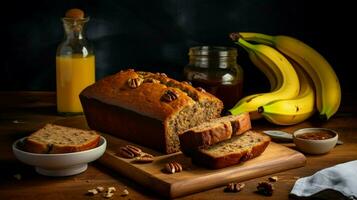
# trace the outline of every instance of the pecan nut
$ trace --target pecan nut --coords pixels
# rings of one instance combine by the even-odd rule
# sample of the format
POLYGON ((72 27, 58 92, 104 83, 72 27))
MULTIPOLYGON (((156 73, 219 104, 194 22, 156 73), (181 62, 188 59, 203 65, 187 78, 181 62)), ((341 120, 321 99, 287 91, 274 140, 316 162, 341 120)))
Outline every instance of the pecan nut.
POLYGON ((181 172, 183 169, 182 165, 180 163, 176 162, 170 162, 165 165, 165 169, 168 173, 172 173, 172 174, 174 173, 181 172))
POLYGON ((104 193, 103 196, 104 197, 109 199, 110 198, 114 196, 114 193, 104 193))
POLYGON ((145 153, 140 156, 135 158, 137 159, 135 161, 138 163, 148 163, 153 162, 154 158, 154 156, 150 154, 146 153, 145 153))
POLYGON ((243 183, 237 183, 231 182, 233 183, 229 183, 224 190, 224 192, 240 192, 245 186, 245 184, 243 183))
POLYGON ((108 187, 107 193, 112 193, 116 191, 116 188, 114 187, 108 187))
POLYGON ((192 85, 192 83, 188 81, 184 81, 182 82, 183 84, 192 85))
POLYGON ((136 88, 138 87, 143 83, 144 79, 140 77, 136 78, 129 78, 127 82, 129 87, 132 88, 136 88))
POLYGON ((206 92, 205 89, 204 89, 201 87, 197 87, 196 89, 201 92, 206 92))
POLYGON ((140 75, 138 76, 147 76, 149 73, 148 72, 140 71, 135 72, 140 75))
POLYGON ((161 99, 161 101, 170 102, 176 100, 178 98, 178 94, 173 90, 166 90, 162 96, 161 99))
POLYGON ((265 196, 272 196, 274 189, 273 185, 271 183, 267 182, 262 182, 258 183, 257 189, 257 193, 260 194, 264 195, 265 196))
POLYGON ((126 148, 130 151, 136 156, 134 157, 139 156, 142 154, 142 150, 139 148, 132 145, 126 145, 126 148))
POLYGON ((127 146, 120 147, 119 153, 120 155, 121 156, 125 158, 133 158, 139 156, 143 153, 141 149, 132 145, 125 145, 127 146))
POLYGON ((147 78, 143 81, 146 83, 160 83, 160 81, 156 79, 152 78, 147 78))
POLYGON ((127 158, 134 158, 135 156, 135 154, 126 147, 120 147, 119 152, 118 154, 122 157, 127 158))
POLYGON ((128 196, 129 195, 129 191, 126 189, 125 188, 122 192, 121 196, 124 197, 124 196, 128 196))
POLYGON ((273 177, 269 177, 268 180, 271 182, 277 182, 278 181, 278 177, 276 176, 271 176, 273 177))
POLYGON ((93 196, 99 193, 98 192, 96 189, 91 189, 87 191, 87 194, 93 196))
POLYGON ((168 76, 164 73, 158 73, 160 72, 157 73, 155 74, 163 77, 167 77, 168 76))
POLYGON ((104 191, 104 187, 100 186, 97 186, 96 189, 98 192, 103 192, 104 191))

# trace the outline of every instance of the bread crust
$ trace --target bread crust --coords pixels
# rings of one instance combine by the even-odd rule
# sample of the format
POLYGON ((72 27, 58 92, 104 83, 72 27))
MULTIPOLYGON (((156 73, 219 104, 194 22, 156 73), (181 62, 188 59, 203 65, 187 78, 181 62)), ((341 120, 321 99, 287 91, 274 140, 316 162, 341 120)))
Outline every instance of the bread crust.
POLYGON ((251 129, 250 117, 248 113, 244 113, 237 116, 227 116, 219 118, 214 119, 209 122, 202 124, 204 126, 209 126, 209 128, 204 128, 196 127, 192 128, 179 135, 181 146, 181 151, 187 155, 191 155, 194 150, 200 147, 206 146, 210 146, 222 141, 226 140, 230 138, 234 135, 240 135, 245 132, 251 129))
MULTIPOLYGON (((98 134, 93 135, 93 138, 83 143, 75 145, 69 145, 64 144, 62 145, 56 144, 52 144, 48 142, 40 141, 33 137, 32 136, 37 134, 38 132, 42 130, 40 129, 29 136, 25 141, 25 150, 32 153, 52 154, 65 153, 69 153, 87 150, 94 148, 99 144, 100 139, 100 135, 98 134)), ((62 126, 48 124, 44 127, 53 126, 60 127, 62 126)), ((76 128, 65 127, 63 128, 70 129, 74 129, 76 128)), ((75 129, 82 132, 85 130, 75 129)), ((87 131, 90 132, 95 132, 93 131, 87 131)))
POLYGON ((235 126, 239 127, 235 130, 235 135, 240 135, 249 130, 252 128, 251 123, 250 116, 248 112, 244 113, 243 113, 237 116, 237 120, 238 119, 236 123, 238 124, 235 126))
POLYGON ((44 154, 49 152, 49 146, 43 143, 40 143, 33 140, 29 140, 28 137, 25 141, 25 146, 24 146, 26 151, 33 153, 40 153, 44 154))
POLYGON ((201 150, 194 151, 193 155, 192 156, 192 160, 195 164, 203 166, 208 168, 215 169, 225 168, 226 167, 238 164, 256 157, 262 154, 263 153, 270 142, 270 137, 266 136, 264 136, 262 141, 258 143, 250 148, 244 151, 240 152, 227 153, 227 154, 216 157, 213 156, 208 154, 201 150))
POLYGON ((162 152, 171 153, 175 152, 175 150, 166 148, 167 146, 165 136, 165 130, 162 121, 144 116, 129 110, 127 110, 117 106, 106 104, 95 99, 88 99, 87 97, 81 96, 81 101, 86 103, 83 104, 83 108, 85 112, 87 122, 90 128, 94 130, 99 130, 103 132, 112 134, 113 135, 133 142, 140 145, 146 146, 151 148, 162 152))
POLYGON ((218 103, 222 103, 222 109, 224 104, 218 99, 212 95, 206 92, 201 92, 190 85, 179 82, 164 75, 147 72, 135 72, 134 70, 130 69, 104 78, 98 81, 94 84, 84 89, 80 95, 89 98, 93 98, 101 102, 123 108, 140 114, 152 118, 162 121, 179 112, 186 106, 195 104, 195 100, 209 99, 218 103), (130 88, 128 85, 128 80, 142 77, 144 73, 145 73, 145 79, 151 78, 160 81, 160 83, 143 82, 138 88, 130 88), (165 102, 161 100, 162 95, 169 89, 175 91, 179 97, 175 100, 170 102, 165 102), (187 90, 193 98, 187 95, 187 93, 182 91, 181 89, 187 90), (171 85, 176 87, 166 86, 171 85))
POLYGON ((220 122, 212 124, 210 128, 209 129, 199 130, 198 131, 196 127, 191 129, 190 129, 182 134, 179 135, 181 151, 187 155, 190 155, 193 150, 201 146, 209 146, 230 138, 232 134, 232 127, 230 121, 225 121, 227 122, 220 122))

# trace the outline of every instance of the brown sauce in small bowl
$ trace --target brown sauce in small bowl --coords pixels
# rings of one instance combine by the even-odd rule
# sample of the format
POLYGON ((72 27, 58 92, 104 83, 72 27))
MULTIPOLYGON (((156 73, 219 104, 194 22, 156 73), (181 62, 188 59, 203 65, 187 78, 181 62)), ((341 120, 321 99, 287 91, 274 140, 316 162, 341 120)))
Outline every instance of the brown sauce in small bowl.
POLYGON ((335 135, 333 133, 326 131, 321 130, 323 131, 310 132, 304 133, 300 135, 297 136, 297 138, 313 140, 323 140, 333 138, 335 135))

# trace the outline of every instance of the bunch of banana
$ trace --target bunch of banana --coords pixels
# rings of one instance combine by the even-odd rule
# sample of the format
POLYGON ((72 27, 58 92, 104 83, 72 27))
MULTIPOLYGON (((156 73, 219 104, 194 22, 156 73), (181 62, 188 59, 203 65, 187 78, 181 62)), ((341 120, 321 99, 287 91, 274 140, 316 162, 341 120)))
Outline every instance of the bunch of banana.
POLYGON ((278 124, 286 125, 299 123, 312 115, 315 111, 314 101, 316 101, 316 106, 321 118, 328 119, 337 112, 341 99, 341 91, 338 79, 330 64, 315 50, 306 44, 294 38, 287 36, 273 36, 257 33, 234 33, 230 35, 234 41, 245 49, 249 54, 251 61, 266 75, 269 80, 271 85, 272 93, 279 91, 284 85, 285 81, 292 76, 295 76, 297 71, 300 81, 294 82, 296 84, 301 84, 301 88, 298 94, 289 97, 285 96, 280 93, 276 94, 274 98, 260 102, 254 101, 249 101, 254 97, 259 97, 265 99, 266 95, 270 99, 269 93, 265 94, 257 94, 246 97, 242 99, 230 110, 232 114, 237 114, 243 112, 249 112, 253 113, 257 111, 267 119, 272 122, 278 124), (287 57, 293 65, 295 70, 284 73, 280 70, 284 64, 281 62, 274 62, 273 59, 277 57, 276 49, 284 54, 283 58, 287 57), (244 40, 259 43, 256 45, 252 45, 244 40), (259 51, 255 48, 251 48, 258 46, 266 52, 259 51), (261 48, 267 45, 275 48, 261 48), (255 107, 260 108, 257 110, 251 110, 255 107), (314 84, 309 80, 311 78, 314 84))
MULTIPOLYGON (((248 51, 251 57, 256 56, 257 60, 254 62, 260 62, 265 64, 259 68, 268 67, 264 69, 269 69, 275 76, 276 82, 273 84, 273 79, 271 79, 272 92, 256 94, 245 97, 238 102, 233 108, 229 110, 233 115, 239 114, 244 112, 248 112, 251 114, 251 118, 254 119, 261 117, 257 113, 259 107, 267 104, 273 101, 283 99, 290 99, 296 97, 298 94, 300 89, 300 85, 298 77, 296 72, 291 64, 283 55, 273 48, 269 46, 260 44, 254 45, 247 42, 241 38, 237 39, 237 44, 238 44, 248 51)), ((262 69, 263 73, 267 73, 269 70, 263 71, 262 69)))
POLYGON ((300 83, 300 91, 297 97, 291 99, 274 101, 258 108, 258 112, 262 114, 267 120, 273 123, 281 125, 290 125, 298 123, 304 121, 313 115, 316 111, 315 106, 315 94, 312 81, 308 76, 298 64, 291 60, 290 60, 296 71, 298 75, 300 83))
POLYGON ((315 50, 303 42, 291 37, 287 36, 271 36, 263 34, 257 33, 239 33, 239 36, 246 40, 269 45, 274 47, 290 58, 296 62, 306 71, 313 81, 315 86, 316 94, 316 105, 321 117, 321 118, 328 119, 334 114, 336 113, 339 107, 341 99, 341 90, 340 86, 339 81, 333 69, 324 57, 315 50))

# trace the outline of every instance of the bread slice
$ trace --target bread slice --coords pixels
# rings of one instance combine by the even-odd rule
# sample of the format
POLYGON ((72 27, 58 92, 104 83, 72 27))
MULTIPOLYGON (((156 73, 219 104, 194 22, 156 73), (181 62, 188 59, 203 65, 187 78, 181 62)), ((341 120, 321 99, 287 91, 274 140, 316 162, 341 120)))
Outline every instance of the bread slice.
POLYGON ((199 147, 206 146, 210 146, 219 142, 229 139, 233 135, 239 135, 248 130, 251 129, 251 125, 249 116, 248 112, 240 115, 235 116, 231 115, 211 120, 200 125, 192 128, 179 135, 181 149, 185 154, 190 155, 192 151, 199 147))
POLYGON ((100 136, 94 131, 84 130, 73 128, 56 125, 50 124, 46 124, 45 126, 32 134, 26 139, 25 144, 25 150, 29 152, 36 153, 54 154, 59 153, 65 153, 76 152, 90 149, 95 147, 99 144, 100 136))
POLYGON ((248 131, 238 136, 235 136, 228 140, 219 143, 212 146, 201 147, 197 150, 193 152, 192 157, 192 161, 197 164, 210 168, 217 169, 227 167, 233 165, 239 164, 239 163, 256 157, 263 153, 266 148, 270 142, 270 137, 261 133, 253 131, 248 131))

